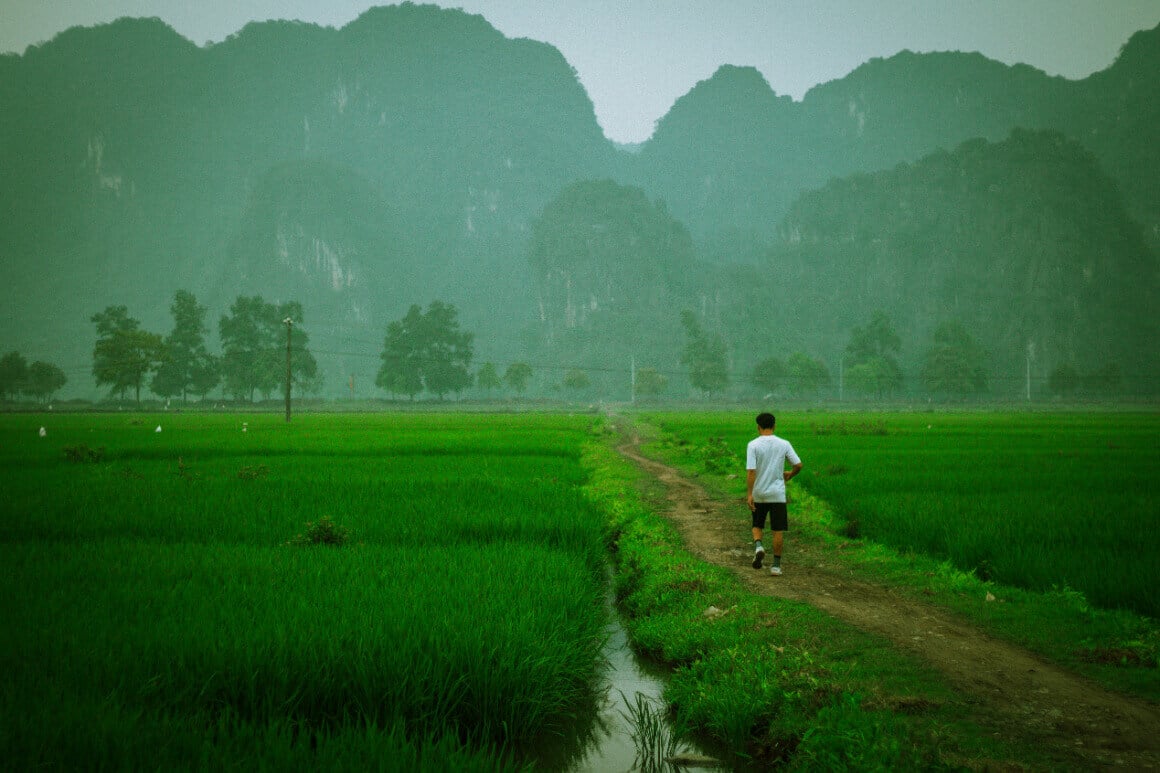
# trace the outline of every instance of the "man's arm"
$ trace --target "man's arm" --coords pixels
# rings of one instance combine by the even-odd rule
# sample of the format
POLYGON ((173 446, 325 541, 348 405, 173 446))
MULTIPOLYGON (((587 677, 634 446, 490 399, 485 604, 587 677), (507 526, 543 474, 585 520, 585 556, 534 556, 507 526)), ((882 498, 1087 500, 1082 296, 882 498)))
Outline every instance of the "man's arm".
POLYGON ((754 512, 756 508, 754 500, 753 490, 756 479, 756 469, 749 469, 747 472, 747 503, 750 510, 754 512))
POLYGON ((800 462, 793 464, 791 469, 783 473, 784 480, 787 482, 800 473, 804 464, 800 462))

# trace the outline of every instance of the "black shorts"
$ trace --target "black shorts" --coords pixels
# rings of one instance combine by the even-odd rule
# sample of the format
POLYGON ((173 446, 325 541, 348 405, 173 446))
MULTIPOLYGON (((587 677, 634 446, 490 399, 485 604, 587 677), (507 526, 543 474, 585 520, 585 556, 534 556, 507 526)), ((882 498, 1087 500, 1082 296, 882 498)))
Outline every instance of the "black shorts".
POLYGON ((754 528, 764 529, 767 515, 769 519, 769 529, 775 532, 788 531, 787 503, 783 502, 755 502, 755 509, 752 513, 752 524, 754 528))

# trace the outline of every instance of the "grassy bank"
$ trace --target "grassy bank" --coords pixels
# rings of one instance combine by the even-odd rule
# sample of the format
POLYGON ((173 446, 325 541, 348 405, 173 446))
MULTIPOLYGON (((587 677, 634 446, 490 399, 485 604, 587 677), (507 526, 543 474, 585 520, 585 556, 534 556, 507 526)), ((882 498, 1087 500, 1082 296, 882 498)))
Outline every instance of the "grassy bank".
MULTIPOLYGON (((778 417, 778 434, 790 439, 806 463, 806 472, 791 484, 792 541, 808 540, 828 554, 827 564, 872 582, 884 582, 963 614, 996 635, 1021 644, 1114 688, 1160 701, 1160 626, 1147 612, 1155 607, 1160 529, 1156 529, 1160 416, 1119 414, 1018 415, 1014 414, 803 414, 778 417)), ((659 414, 648 417, 660 430, 649 450, 692 473, 724 500, 737 500, 738 531, 745 531, 747 516, 739 501, 744 494, 744 446, 755 433, 750 414, 659 414)))
POLYGON ((703 563, 687 552, 674 528, 656 513, 662 504, 649 501, 649 482, 605 444, 590 446, 585 457, 592 476, 586 495, 610 515, 614 527, 617 593, 631 637, 640 650, 676 669, 666 692, 676 724, 685 731, 714 739, 734 767, 761 769, 780 762, 796 769, 956 769, 966 761, 1027 762, 1028 751, 1005 748, 977 724, 935 674, 878 638, 851 628, 806 605, 757 596, 745 591, 727 571, 703 563))

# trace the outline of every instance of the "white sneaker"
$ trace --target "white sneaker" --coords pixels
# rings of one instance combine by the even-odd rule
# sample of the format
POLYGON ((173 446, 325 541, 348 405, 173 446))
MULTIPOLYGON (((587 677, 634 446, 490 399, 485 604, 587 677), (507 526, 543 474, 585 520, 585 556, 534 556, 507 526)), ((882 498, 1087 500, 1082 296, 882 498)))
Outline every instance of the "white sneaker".
POLYGON ((782 575, 782 570, 780 566, 771 566, 770 569, 770 575, 782 575))
POLYGON ((757 548, 755 552, 755 556, 753 562, 753 567, 756 569, 761 569, 765 553, 764 548, 757 548))

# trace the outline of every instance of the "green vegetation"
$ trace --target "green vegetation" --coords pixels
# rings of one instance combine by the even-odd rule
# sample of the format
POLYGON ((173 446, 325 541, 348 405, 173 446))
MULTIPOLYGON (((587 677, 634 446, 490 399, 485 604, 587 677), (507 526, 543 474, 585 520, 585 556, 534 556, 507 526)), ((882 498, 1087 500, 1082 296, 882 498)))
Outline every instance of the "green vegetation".
MULTIPOLYGON (((776 432, 790 440, 806 463, 792 508, 796 514, 791 541, 806 540, 825 546, 834 565, 903 587, 967 615, 996 634, 1018 642, 1108 684, 1156 699, 1160 696, 1155 557, 1160 545, 1154 522, 1158 504, 1155 475, 1160 453, 1155 443, 1160 421, 1155 414, 805 414, 780 415, 776 432), (979 603, 989 593, 1004 603, 979 603)), ((743 475, 744 444, 755 434, 750 414, 657 414, 649 418, 668 435, 653 450, 697 472, 724 497, 738 496, 739 485, 722 471, 722 437, 736 459, 732 474, 743 475)))
POLYGON ((519 395, 524 393, 533 374, 531 366, 523 362, 510 363, 506 369, 503 376, 503 383, 505 384, 519 395))
POLYGON ((151 391, 165 398, 180 396, 185 403, 190 393, 203 397, 220 382, 220 361, 209 353, 205 344, 207 308, 199 303, 194 295, 188 291, 178 290, 170 307, 170 312, 173 318, 173 328, 163 341, 161 358, 151 384, 151 391))
POLYGON ((37 360, 30 365, 20 352, 12 351, 0 358, 0 401, 14 399, 19 395, 25 395, 41 402, 46 402, 67 383, 67 378, 62 370, 54 364, 37 360))
POLYGON ((654 398, 663 394, 668 386, 668 379, 654 367, 644 367, 635 372, 635 395, 644 398, 654 398))
MULTIPOLYGON (((588 417, 437 414, 301 415, 289 426, 276 416, 168 415, 156 433, 155 415, 0 416, 0 479, 8 499, 0 526, 0 554, 9 580, 0 615, 19 624, 0 628, 0 745, 16 767, 285 767, 348 769, 386 760, 407 770, 493 770, 563 761, 590 740, 604 630, 607 547, 613 546, 616 595, 635 647, 675 669, 665 693, 667 728, 653 705, 629 704, 635 740, 654 765, 692 735, 704 738, 736 767, 782 762, 799 769, 958 768, 965 759, 1040 765, 1034 749, 1007 747, 933 672, 878 636, 862 633, 807 605, 751 594, 727 571, 707 565, 685 550, 673 526, 654 512, 652 484, 610 448, 615 428, 594 438, 588 417)), ((945 512, 963 513, 989 530, 988 510, 970 511, 983 474, 998 497, 1059 488, 1047 462, 1091 469, 1098 455, 1123 450, 1154 464, 1153 416, 857 415, 783 415, 778 426, 806 459, 805 488, 795 487, 790 548, 807 541, 826 547, 837 570, 910 591, 1114 687, 1158 698, 1156 623, 1134 613, 1104 609, 1067 573, 1044 591, 1020 589, 999 573, 1018 565, 997 553, 961 572, 947 556, 923 552, 974 544, 947 526, 945 512), (949 507, 905 528, 926 490, 949 507), (916 538, 923 526, 945 542, 890 548, 890 536, 916 538), (986 439, 998 435, 1021 462, 1006 459, 986 439), (900 489, 898 501, 864 494, 876 486, 900 489), (1060 463, 1059 442, 1068 442, 1078 458, 1060 463), (858 501, 856 527, 847 507, 858 501)), ((738 496, 742 446, 752 433, 750 414, 654 414, 647 419, 664 430, 649 446, 687 468, 722 497, 738 496)), ((1136 533, 1135 549, 1121 548, 1126 580, 1149 577, 1150 535, 1136 533)), ((1148 508, 1148 484, 1138 482, 1112 506, 1148 508)), ((1118 458, 1120 489, 1130 488, 1133 462, 1118 458)), ((1032 499, 1014 498, 1020 519, 1034 522, 1032 499)), ((738 505, 738 540, 745 541, 747 519, 738 505)), ((1059 522, 1059 535, 1075 538, 1074 526, 1059 522)))
MULTIPOLYGON (((640 494, 651 484, 607 447, 592 445, 585 456, 592 476, 587 495, 609 513, 614 527, 617 595, 632 640, 643 652, 676 669, 665 693, 679 736, 690 733, 707 736, 729 751, 727 761, 741 769, 786 763, 799 770, 953 768, 966 759, 1015 759, 1035 751, 1006 749, 978 725, 935 674, 882 639, 858 631, 809 606, 750 593, 727 570, 705 564, 686 550, 672 523, 653 513, 640 494)), ((657 732, 646 717, 638 717, 638 732, 657 732)))
POLYGON ((565 417, 301 416, 290 426, 271 416, 181 415, 166 416, 158 433, 152 418, 123 415, 0 418, 0 477, 6 496, 0 542, 6 580, 0 635, 0 745, 12 767, 163 768, 277 767, 353 769, 387 760, 400 768, 489 770, 520 765, 586 728, 606 621, 604 516, 570 491, 586 479, 578 458, 590 419, 565 417), (50 426, 47 438, 35 430, 43 420, 50 426))
POLYGON ((797 396, 809 398, 816 398, 820 392, 828 388, 831 382, 830 373, 824 362, 813 358, 801 351, 791 354, 787 361, 789 393, 797 396))
POLYGON ((108 307, 103 311, 93 315, 90 319, 96 328, 97 339, 93 349, 93 375, 98 386, 106 385, 123 400, 125 391, 133 387, 136 401, 139 405, 141 387, 147 375, 156 369, 161 360, 163 344, 161 336, 141 329, 139 320, 130 317, 126 305, 108 307))
POLYGON ((888 316, 883 311, 876 311, 866 328, 857 325, 852 328, 849 343, 845 350, 845 358, 850 366, 846 378, 853 390, 875 395, 880 398, 886 394, 896 393, 902 387, 903 373, 895 357, 901 348, 901 341, 888 316))
POLYGON ((222 315, 219 322, 219 332, 222 346, 221 375, 226 390, 237 398, 252 402, 257 391, 267 397, 285 388, 288 366, 293 383, 311 391, 316 388, 317 363, 308 348, 308 335, 302 328, 304 314, 302 304, 294 300, 276 304, 256 295, 251 297, 238 296, 230 306, 228 315, 222 315), (288 365, 286 356, 288 345, 294 353, 288 365))
POLYGON ((685 332, 685 345, 680 358, 681 364, 687 368, 689 381, 692 386, 709 396, 723 392, 729 386, 728 355, 724 340, 719 333, 711 333, 704 330, 696 315, 690 309, 681 312, 681 322, 685 332))
POLYGON ((476 385, 485 395, 489 396, 492 391, 500 388, 504 385, 494 363, 489 361, 482 365, 475 375, 475 381, 476 385))
POLYGON ((975 342, 967 330, 958 322, 942 322, 933 333, 933 346, 926 352, 921 371, 921 378, 924 386, 931 394, 943 396, 980 394, 987 391, 987 379, 985 366, 986 354, 980 345, 975 342))
POLYGON ((411 306, 404 318, 389 323, 381 357, 382 364, 375 382, 377 386, 395 394, 405 394, 410 398, 425 390, 442 399, 448 392, 458 393, 472 384, 473 378, 468 369, 473 355, 472 334, 459 329, 458 314, 454 306, 438 301, 432 301, 425 312, 416 304, 411 306))

